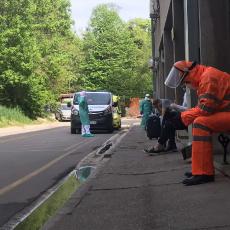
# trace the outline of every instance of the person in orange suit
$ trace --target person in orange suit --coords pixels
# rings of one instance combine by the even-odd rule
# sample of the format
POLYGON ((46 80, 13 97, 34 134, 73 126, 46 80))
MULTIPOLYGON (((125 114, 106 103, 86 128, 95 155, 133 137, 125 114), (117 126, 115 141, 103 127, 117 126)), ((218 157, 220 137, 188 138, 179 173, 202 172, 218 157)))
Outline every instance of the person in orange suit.
POLYGON ((185 84, 188 88, 197 90, 198 100, 197 106, 180 113, 170 112, 166 111, 165 116, 175 124, 175 128, 192 124, 192 133, 193 137, 192 146, 192 172, 184 173, 188 178, 182 181, 187 186, 206 183, 214 181, 215 177, 215 172, 213 162, 213 153, 212 134, 216 132, 223 132, 230 131, 230 74, 227 73, 210 66, 206 66, 187 61, 178 61, 173 66, 165 81, 165 85, 171 88, 175 88, 185 84))

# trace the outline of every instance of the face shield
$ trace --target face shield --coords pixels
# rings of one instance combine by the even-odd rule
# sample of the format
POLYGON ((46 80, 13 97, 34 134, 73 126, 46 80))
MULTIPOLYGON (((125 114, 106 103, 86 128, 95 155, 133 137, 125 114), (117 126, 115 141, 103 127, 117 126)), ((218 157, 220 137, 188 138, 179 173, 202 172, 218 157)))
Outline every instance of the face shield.
POLYGON ((183 72, 179 70, 175 67, 173 66, 164 83, 164 84, 170 88, 177 88, 181 83, 187 75, 189 71, 183 72))

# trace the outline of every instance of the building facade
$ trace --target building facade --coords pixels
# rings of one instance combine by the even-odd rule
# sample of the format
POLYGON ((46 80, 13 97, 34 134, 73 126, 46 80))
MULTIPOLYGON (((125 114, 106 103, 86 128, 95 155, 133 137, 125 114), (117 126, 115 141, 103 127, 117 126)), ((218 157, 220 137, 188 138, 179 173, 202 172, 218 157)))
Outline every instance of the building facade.
MULTIPOLYGON (((152 23, 153 51, 154 66, 155 78, 154 76, 155 93, 157 97, 164 98, 169 98, 181 103, 183 96, 183 92, 180 88, 175 91, 164 86, 164 81, 168 74, 174 62, 181 60, 185 60, 196 61, 201 64, 213 66, 227 72, 230 72, 230 0, 222 0, 218 1, 214 0, 150 0, 150 16, 152 23)), ((191 102, 193 106, 196 102, 195 95, 191 91, 191 102)))
MULTIPOLYGON (((164 82, 172 66, 176 61, 183 60, 196 61, 201 64, 213 66, 223 71, 230 72, 230 0, 150 0, 150 15, 152 26, 152 45, 154 80, 153 79, 154 89, 154 95, 159 98, 166 98, 174 100, 180 104, 182 103, 184 91, 180 87, 176 90, 165 87, 164 82)), ((187 97, 188 105, 193 107, 197 103, 196 93, 191 90, 187 89, 187 97)))

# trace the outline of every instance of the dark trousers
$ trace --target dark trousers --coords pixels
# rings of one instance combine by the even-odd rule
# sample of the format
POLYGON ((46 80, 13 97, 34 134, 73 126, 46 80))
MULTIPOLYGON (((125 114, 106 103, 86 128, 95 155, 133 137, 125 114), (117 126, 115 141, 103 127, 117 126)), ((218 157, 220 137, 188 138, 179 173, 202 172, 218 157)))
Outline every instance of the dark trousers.
POLYGON ((158 141, 160 144, 165 146, 168 140, 168 144, 172 146, 175 145, 176 145, 175 142, 175 138, 176 130, 170 121, 163 119, 161 129, 161 135, 158 140, 158 141))

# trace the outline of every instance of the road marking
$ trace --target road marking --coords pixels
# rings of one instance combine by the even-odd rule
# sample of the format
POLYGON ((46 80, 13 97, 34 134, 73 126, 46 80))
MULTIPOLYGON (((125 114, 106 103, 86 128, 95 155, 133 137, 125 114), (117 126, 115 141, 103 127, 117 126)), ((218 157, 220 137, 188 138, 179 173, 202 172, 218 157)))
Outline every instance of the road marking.
MULTIPOLYGON (((84 141, 77 143, 68 147, 63 150, 64 149, 60 149, 59 152, 62 151, 68 151, 72 149, 77 147, 78 146, 87 142, 86 138, 84 141)), ((28 151, 33 152, 45 152, 43 151, 57 152, 57 150, 47 149, 31 149, 28 151)), ((11 152, 15 153, 15 151, 11 151, 11 152)))
MULTIPOLYGON (((35 176, 36 176, 42 172, 46 170, 59 161, 69 155, 73 153, 77 148, 73 148, 75 149, 70 150, 63 155, 62 155, 51 161, 45 165, 29 174, 23 177, 8 185, 1 189, 0 190, 0 195, 2 195, 8 192, 17 187, 25 182, 29 180, 35 176)), ((70 147, 74 147, 77 145, 77 147, 81 147, 94 141, 95 141, 95 138, 93 138, 93 139, 82 142, 72 146, 70 147)))
POLYGON ((79 143, 74 144, 64 149, 64 151, 68 151, 75 147, 77 147, 79 145, 83 144, 87 142, 87 139, 85 139, 85 140, 79 143))
MULTIPOLYGON (((28 151, 33 152, 45 152, 43 151, 48 152, 46 151, 53 152, 57 152, 68 151, 73 148, 77 147, 77 146, 82 144, 86 142, 87 142, 86 138, 85 140, 76 144, 70 146, 64 149, 60 149, 59 151, 51 149, 31 149, 28 151)), ((4 153, 15 153, 15 151, 4 151, 4 153)), ((34 147, 30 145, 29 145, 25 145, 22 147, 34 147)), ((18 152, 24 152, 25 150, 23 149, 18 152)))

